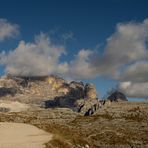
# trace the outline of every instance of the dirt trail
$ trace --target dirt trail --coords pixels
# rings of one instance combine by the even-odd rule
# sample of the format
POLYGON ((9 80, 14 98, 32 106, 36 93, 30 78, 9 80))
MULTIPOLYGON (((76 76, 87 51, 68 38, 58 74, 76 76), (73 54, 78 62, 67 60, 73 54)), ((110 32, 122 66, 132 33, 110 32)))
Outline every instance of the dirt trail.
POLYGON ((44 148, 44 144, 52 139, 52 135, 51 134, 46 132, 42 130, 37 128, 37 127, 27 124, 20 123, 16 123, 0 122, 0 148, 44 148))

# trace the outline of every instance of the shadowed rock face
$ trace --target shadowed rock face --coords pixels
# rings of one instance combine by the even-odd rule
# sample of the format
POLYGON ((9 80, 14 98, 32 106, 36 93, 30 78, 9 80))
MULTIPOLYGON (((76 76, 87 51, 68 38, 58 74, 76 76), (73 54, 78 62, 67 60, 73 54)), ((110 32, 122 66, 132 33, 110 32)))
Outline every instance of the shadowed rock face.
POLYGON ((113 102, 114 100, 115 102, 122 101, 128 101, 126 97, 122 92, 116 91, 112 93, 107 99, 113 102))
POLYGON ((0 97, 3 96, 9 95, 14 96, 17 92, 16 88, 9 88, 1 87, 0 90, 0 97))

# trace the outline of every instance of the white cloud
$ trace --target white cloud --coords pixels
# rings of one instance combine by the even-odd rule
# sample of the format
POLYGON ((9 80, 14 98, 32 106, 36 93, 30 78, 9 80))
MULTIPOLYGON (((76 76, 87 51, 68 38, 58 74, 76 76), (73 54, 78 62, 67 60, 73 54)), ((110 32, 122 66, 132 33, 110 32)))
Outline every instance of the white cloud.
POLYGON ((65 75, 74 79, 80 80, 85 79, 91 79, 95 77, 96 77, 96 73, 94 73, 94 67, 91 67, 91 61, 90 61, 92 56, 93 56, 95 52, 87 49, 87 50, 85 49, 81 49, 83 50, 80 50, 73 60, 68 63, 65 63, 66 70, 65 71, 65 75))
POLYGON ((122 90, 126 89, 131 86, 131 82, 130 81, 126 81, 121 83, 120 82, 119 88, 124 89, 122 90))
POLYGON ((119 89, 125 93, 128 97, 137 98, 148 98, 148 82, 135 83, 129 82, 123 82, 119 83, 119 89))
POLYGON ((141 23, 132 22, 126 23, 120 23, 117 25, 115 33, 110 36, 107 40, 107 44, 104 50, 104 51, 103 55, 98 55, 94 52, 90 50, 81 50, 76 57, 76 58, 69 63, 69 67, 67 66, 66 66, 69 70, 70 75, 78 79, 88 79, 93 78, 99 76, 107 76, 117 80, 122 81, 120 84, 119 88, 126 93, 128 97, 148 98, 148 92, 147 94, 148 86, 148 77, 147 79, 148 71, 148 63, 146 60, 148 56, 148 51, 146 43, 148 40, 148 18, 141 23))
POLYGON ((56 73, 57 71, 58 66, 59 62, 59 57, 63 54, 65 53, 65 49, 63 47, 54 45, 50 42, 50 40, 48 36, 42 33, 41 34, 35 37, 35 42, 33 43, 25 43, 24 41, 20 41, 20 42, 17 48, 12 51, 10 51, 7 55, 5 54, 1 54, 1 60, 2 64, 4 64, 6 68, 6 72, 15 75, 38 75, 36 76, 43 75, 47 75, 52 73, 56 73))
POLYGON ((81 50, 78 54, 75 59, 71 61, 68 65, 74 69, 69 73, 72 73, 75 78, 83 79, 87 79, 94 78, 98 76, 107 76, 114 79, 120 79, 120 72, 123 71, 123 67, 132 63, 134 63, 140 60, 143 60, 148 57, 148 52, 147 48, 146 43, 148 40, 148 21, 147 19, 140 23, 133 22, 125 23, 120 23, 117 25, 115 33, 112 34, 107 40, 107 44, 102 55, 99 55, 97 52, 90 49, 85 51, 89 52, 87 51, 91 51, 91 54, 86 56, 87 57, 80 56, 81 51, 85 50, 81 50))
POLYGON ((99 68, 98 69, 98 73, 100 73, 101 72, 103 74, 112 75, 112 77, 116 77, 116 73, 117 75, 119 71, 125 64, 130 64, 131 62, 135 62, 138 60, 140 60, 148 57, 148 51, 146 47, 146 42, 148 39, 148 20, 144 20, 144 22, 142 23, 135 23, 129 22, 131 23, 123 24, 121 23, 117 25, 116 31, 107 41, 107 45, 105 49, 104 54, 101 60, 97 59, 95 62, 99 68))
POLYGON ((12 38, 19 34, 19 26, 16 24, 12 24, 5 19, 0 19, 0 41, 2 41, 8 38, 12 38))
MULTIPOLYGON (((50 40, 48 36, 42 33, 38 36, 35 37, 34 43, 26 43, 23 41, 20 42, 17 48, 7 54, 1 54, 1 61, 6 67, 6 72, 17 75, 44 75, 57 73, 70 78, 79 80, 86 79, 91 79, 100 76, 107 76, 111 78, 119 81, 119 88, 126 93, 128 97, 148 97, 147 91, 148 89, 148 77, 147 79, 148 71, 148 60, 147 62, 148 54, 147 44, 148 40, 148 19, 146 19, 140 23, 135 22, 121 23, 117 24, 116 30, 107 40, 107 44, 104 49, 104 53, 99 55, 96 51, 89 49, 81 49, 70 62, 64 61, 60 62, 60 56, 66 52, 64 47, 53 44, 50 40)), ((74 35, 70 34, 65 36, 65 38, 70 38, 74 35)))
POLYGON ((132 64, 126 68, 120 76, 120 81, 125 81, 140 82, 148 82, 148 61, 139 61, 137 62, 133 64, 132 64))
POLYGON ((147 76, 148 72, 148 63, 146 60, 148 56, 148 51, 146 43, 148 40, 148 18, 141 23, 138 23, 132 22, 125 24, 119 24, 118 23, 116 32, 108 39, 107 46, 106 48, 104 58, 105 56, 107 60, 108 58, 108 63, 106 67, 110 66, 108 72, 112 74, 112 78, 119 80, 119 89, 125 93, 128 97, 143 98, 148 98, 148 91, 147 93, 148 87, 148 80, 147 76))

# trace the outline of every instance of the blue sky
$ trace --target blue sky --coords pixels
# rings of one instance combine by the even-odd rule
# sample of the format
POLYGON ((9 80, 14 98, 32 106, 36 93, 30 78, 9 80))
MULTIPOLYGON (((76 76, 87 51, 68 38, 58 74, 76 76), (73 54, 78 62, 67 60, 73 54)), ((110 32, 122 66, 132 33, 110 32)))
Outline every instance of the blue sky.
MULTIPOLYGON (((14 27, 13 24, 18 26, 11 32, 16 35, 5 38, 0 41, 0 52, 4 51, 7 53, 12 50, 13 51, 20 47, 20 41, 25 41, 21 45, 26 47, 30 43, 35 44, 37 49, 41 45, 36 45, 34 38, 40 34, 44 34, 46 36, 43 40, 47 37, 52 43, 52 50, 58 48, 61 55, 57 55, 57 52, 52 55, 58 56, 52 60, 56 61, 55 65, 57 66, 57 61, 61 63, 66 63, 65 65, 60 65, 60 69, 62 67, 62 72, 55 72, 69 77, 81 79, 85 82, 90 82, 95 84, 101 97, 105 95, 107 91, 119 85, 126 94, 130 97, 136 98, 148 98, 148 94, 142 93, 140 89, 138 94, 133 92, 133 88, 137 89, 138 83, 146 89, 148 89, 147 80, 139 81, 139 75, 145 76, 148 72, 146 71, 133 76, 135 79, 131 78, 131 69, 136 66, 134 64, 141 69, 140 63, 147 66, 147 57, 140 56, 140 59, 137 55, 141 54, 141 50, 135 50, 136 59, 128 59, 130 62, 121 62, 121 64, 114 67, 107 71, 109 67, 105 66, 114 63, 111 59, 106 63, 106 58, 102 57, 105 53, 106 50, 108 55, 104 56, 114 55, 107 50, 113 51, 114 46, 113 45, 118 39, 121 44, 126 43, 122 38, 124 33, 120 32, 122 27, 127 33, 130 27, 134 34, 138 30, 139 36, 138 40, 135 45, 135 39, 133 42, 133 47, 141 47, 143 42, 147 41, 147 35, 141 37, 139 30, 147 33, 147 22, 145 21, 148 17, 148 1, 146 0, 95 0, 53 0, 43 0, 45 1, 37 0, 0 0, 0 18, 14 27), (122 67, 128 67, 127 71, 125 70, 128 75, 116 78, 115 74, 111 74, 118 69, 118 72, 122 71, 122 67), (94 69, 90 71, 90 75, 82 75, 88 72, 87 67, 88 65, 88 70, 92 66, 94 69), (63 68, 66 64, 69 72, 65 73, 63 72, 63 68), (86 68, 81 69, 78 65, 81 65, 86 64, 86 68), (74 71, 78 70, 77 74, 70 69, 74 65, 74 71), (102 60, 93 60, 93 56, 96 59, 102 58, 102 60), (61 46, 66 52, 66 54, 62 51, 61 46), (127 87, 132 91, 127 91, 127 87), (79 58, 85 58, 84 61, 79 58), (117 26, 120 22, 122 25, 117 26), (111 41, 107 40, 112 37, 111 41), (100 66, 101 70, 97 68, 100 66), (138 29, 132 29, 136 27, 138 29), (142 38, 145 41, 141 41, 142 38), (93 67, 92 62, 95 66, 93 67), (121 82, 121 85, 118 84, 121 82)), ((10 64, 13 59, 11 55, 7 55, 9 60, 4 62, 1 67, 1 76, 4 72, 4 66, 9 67, 6 69, 18 68, 19 66, 14 67, 10 64)), ((49 69, 50 73, 55 70, 49 69)), ((31 49, 30 54, 34 55, 31 49)), ((17 60, 11 63, 16 64, 17 60)), ((121 47, 122 51, 123 51, 125 47, 121 47)), ((129 52, 125 48, 125 52, 129 52)), ((41 61, 42 57, 38 62, 41 61)), ((125 36, 126 39, 127 34, 125 36)), ((118 58, 116 62, 118 62, 118 58)))

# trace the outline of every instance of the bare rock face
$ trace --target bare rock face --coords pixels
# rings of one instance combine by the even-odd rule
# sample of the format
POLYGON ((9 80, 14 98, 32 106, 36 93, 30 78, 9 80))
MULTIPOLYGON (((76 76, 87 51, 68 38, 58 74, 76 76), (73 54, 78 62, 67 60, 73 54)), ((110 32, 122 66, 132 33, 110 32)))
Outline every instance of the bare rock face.
POLYGON ((35 104, 39 105, 46 108, 59 107, 77 108, 78 111, 83 113, 84 114, 90 109, 94 111, 96 108, 98 108, 94 106, 98 106, 96 89, 94 85, 90 84, 88 84, 84 85, 83 82, 79 82, 73 81, 69 83, 65 80, 59 77, 53 75, 49 76, 40 76, 42 77, 37 76, 37 77, 33 76, 29 77, 30 76, 8 76, 0 79, 0 98, 2 99, 14 101, 18 101, 22 103, 35 104), (79 105, 79 100, 83 100, 83 105, 79 105))
POLYGON ((80 112, 85 116, 89 116, 93 114, 100 106, 100 105, 97 95, 96 89, 94 85, 92 84, 87 83, 84 88, 84 99, 85 97, 84 101, 85 100, 83 104, 83 105, 80 106, 79 111, 80 112))
POLYGON ((92 84, 88 84, 88 82, 85 86, 85 98, 88 99, 93 100, 97 98, 97 95, 95 86, 92 84))
POLYGON ((122 92, 116 91, 112 93, 107 99, 111 101, 112 102, 126 101, 128 101, 126 97, 122 92))
POLYGON ((7 78, 9 77, 3 77, 5 78, 1 78, 0 81, 0 96, 8 96, 6 95, 14 96, 17 92, 18 85, 17 84, 14 80, 7 78))
POLYGON ((99 100, 95 99, 97 100, 88 100, 80 99, 76 101, 76 105, 78 110, 76 111, 79 112, 85 116, 89 116, 96 112, 100 107, 101 104, 100 104, 99 100))
MULTIPOLYGON (((58 91, 62 88, 64 87, 64 83, 65 83, 67 82, 63 79, 56 76, 50 75, 52 76, 48 76, 46 79, 46 80, 49 84, 51 87, 53 91, 58 91)), ((61 90, 61 92, 62 92, 62 91, 61 90)))
POLYGON ((84 93, 84 84, 82 82, 78 82, 72 81, 72 83, 71 81, 69 85, 71 90, 70 95, 75 96, 77 96, 77 98, 84 98, 85 93, 84 95, 85 91, 84 93))
POLYGON ((101 105, 98 99, 96 89, 94 85, 92 84, 88 84, 88 83, 83 87, 84 89, 84 97, 81 99, 76 100, 75 105, 76 103, 77 111, 81 113, 85 116, 89 116, 93 114, 96 110, 98 110, 99 107, 100 109, 100 105, 101 105))

